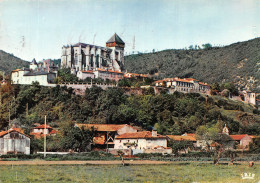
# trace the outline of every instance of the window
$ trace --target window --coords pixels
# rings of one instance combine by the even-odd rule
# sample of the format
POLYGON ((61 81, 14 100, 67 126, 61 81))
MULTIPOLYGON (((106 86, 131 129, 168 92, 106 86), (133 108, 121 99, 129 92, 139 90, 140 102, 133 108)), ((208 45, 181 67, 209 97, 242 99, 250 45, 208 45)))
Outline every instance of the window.
POLYGON ((75 54, 75 58, 74 56, 75 64, 76 66, 78 63, 78 56, 76 52, 75 54))

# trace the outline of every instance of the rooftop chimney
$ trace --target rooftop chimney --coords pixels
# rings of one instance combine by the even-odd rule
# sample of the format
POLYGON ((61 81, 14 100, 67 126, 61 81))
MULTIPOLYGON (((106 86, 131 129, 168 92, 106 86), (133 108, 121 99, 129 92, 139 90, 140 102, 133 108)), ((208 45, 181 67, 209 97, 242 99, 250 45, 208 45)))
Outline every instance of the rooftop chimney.
POLYGON ((157 137, 157 131, 156 130, 152 130, 152 137, 157 137))

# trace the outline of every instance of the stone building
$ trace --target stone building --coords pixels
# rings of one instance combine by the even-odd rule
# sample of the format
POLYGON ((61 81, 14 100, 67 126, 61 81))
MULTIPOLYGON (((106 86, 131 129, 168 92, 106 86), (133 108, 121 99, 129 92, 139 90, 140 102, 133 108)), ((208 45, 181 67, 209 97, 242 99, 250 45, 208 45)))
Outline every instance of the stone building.
MULTIPOLYGON (((119 72, 123 71, 124 65, 124 50, 125 44, 119 36, 115 33, 106 43, 106 47, 104 47, 83 43, 79 43, 72 45, 62 46, 61 67, 64 68, 71 68, 71 72, 76 75, 80 70, 82 74, 82 72, 87 71, 93 71, 98 69, 102 69, 115 71, 119 71, 119 72)), ((109 74, 111 73, 106 73, 109 74)))

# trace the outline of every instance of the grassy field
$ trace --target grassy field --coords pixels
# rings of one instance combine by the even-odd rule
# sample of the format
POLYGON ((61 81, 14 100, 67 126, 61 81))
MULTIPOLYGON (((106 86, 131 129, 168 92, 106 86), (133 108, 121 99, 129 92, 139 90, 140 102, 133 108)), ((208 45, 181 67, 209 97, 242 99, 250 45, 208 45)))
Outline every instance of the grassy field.
POLYGON ((236 165, 232 166, 224 165, 216 165, 200 163, 174 163, 176 164, 164 165, 132 165, 128 166, 114 165, 64 165, 24 166, 0 166, 0 182, 67 182, 116 182, 185 182, 189 183, 194 182, 210 182, 237 183, 241 182, 245 183, 250 182, 256 182, 260 181, 260 164, 250 168, 246 165, 236 165), (255 173, 255 180, 242 180, 241 173, 255 173))

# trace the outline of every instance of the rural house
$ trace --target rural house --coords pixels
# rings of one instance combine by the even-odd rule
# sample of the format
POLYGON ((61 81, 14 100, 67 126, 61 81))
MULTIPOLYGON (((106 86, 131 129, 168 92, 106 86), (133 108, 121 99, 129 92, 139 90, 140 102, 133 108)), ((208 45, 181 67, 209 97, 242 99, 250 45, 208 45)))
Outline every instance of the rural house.
POLYGON ((126 133, 118 136, 116 137, 114 142, 115 146, 113 152, 120 150, 125 152, 129 155, 134 155, 140 153, 165 153, 169 154, 173 152, 171 148, 167 148, 167 137, 156 133, 158 132, 156 131, 151 131, 153 132, 147 131, 142 131, 140 132, 130 133, 126 133))
POLYGON ((47 136, 52 135, 56 135, 58 132, 51 127, 52 126, 46 125, 46 129, 45 130, 45 125, 43 124, 41 125, 40 125, 36 127, 33 128, 33 132, 30 133, 30 135, 32 135, 36 138, 43 138, 44 136, 45 133, 47 136))
POLYGON ((165 87, 174 89, 174 91, 182 92, 187 93, 194 93, 198 92, 201 93, 205 93, 209 92, 211 86, 206 83, 200 82, 198 80, 191 78, 184 78, 182 79, 177 77, 175 78, 166 78, 162 80, 155 81, 155 85, 158 87, 165 87))
POLYGON ((24 154, 30 154, 30 137, 29 137, 22 132, 22 130, 15 128, 14 128, 7 131, 4 131, 0 132, 0 154, 15 154, 19 153, 24 154))
POLYGON ((231 138, 235 141, 236 141, 237 145, 238 145, 238 149, 249 149, 249 145, 252 141, 253 142, 252 136, 250 136, 247 134, 242 134, 240 135, 230 135, 231 138))

